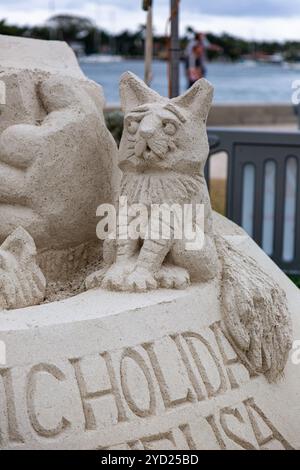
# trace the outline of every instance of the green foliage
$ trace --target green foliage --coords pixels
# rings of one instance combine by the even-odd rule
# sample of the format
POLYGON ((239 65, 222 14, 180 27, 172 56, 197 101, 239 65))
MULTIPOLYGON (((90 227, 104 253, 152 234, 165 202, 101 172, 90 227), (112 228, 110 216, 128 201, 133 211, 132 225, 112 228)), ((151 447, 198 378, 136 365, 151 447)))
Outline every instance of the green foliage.
POLYGON ((222 47, 224 55, 233 60, 236 60, 245 54, 249 54, 252 49, 252 43, 242 39, 236 38, 228 34, 224 33, 219 37, 212 35, 208 35, 207 37, 210 42, 216 44, 221 47, 222 47))
POLYGON ((1 19, 3 20, 0 20, 0 34, 7 35, 21 36, 25 36, 27 31, 27 28, 25 27, 21 27, 13 25, 9 25, 7 24, 5 19, 1 19))
POLYGON ((122 136, 123 128, 123 122, 124 116, 122 112, 120 111, 113 111, 111 112, 106 112, 104 113, 107 127, 113 136, 117 144, 119 145, 122 136))
POLYGON ((299 288, 300 288, 300 276, 296 275, 289 275, 289 277, 294 284, 299 288))
POLYGON ((126 56, 143 56, 144 52, 144 28, 142 25, 137 32, 132 33, 128 31, 125 31, 121 33, 116 35, 113 40, 114 41, 115 51, 116 54, 126 56))

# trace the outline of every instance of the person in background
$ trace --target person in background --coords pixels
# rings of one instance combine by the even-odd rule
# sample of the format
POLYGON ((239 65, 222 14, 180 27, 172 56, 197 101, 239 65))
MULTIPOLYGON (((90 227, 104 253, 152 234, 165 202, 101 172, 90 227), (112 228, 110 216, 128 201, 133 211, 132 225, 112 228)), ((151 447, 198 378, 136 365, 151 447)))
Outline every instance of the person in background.
POLYGON ((197 80, 202 78, 206 76, 207 71, 206 66, 206 50, 209 49, 220 51, 222 49, 218 46, 210 43, 207 39, 204 33, 197 32, 192 40, 190 40, 186 49, 185 53, 186 71, 188 88, 192 86, 197 80))

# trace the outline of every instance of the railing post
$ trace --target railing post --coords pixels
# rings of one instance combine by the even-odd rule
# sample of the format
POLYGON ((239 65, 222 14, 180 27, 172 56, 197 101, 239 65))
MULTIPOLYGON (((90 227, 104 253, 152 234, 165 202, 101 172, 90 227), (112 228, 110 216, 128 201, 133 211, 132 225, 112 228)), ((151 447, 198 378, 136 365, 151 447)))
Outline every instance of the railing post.
POLYGON ((170 88, 169 92, 170 98, 174 97, 179 95, 180 91, 180 83, 179 79, 180 67, 180 55, 179 32, 179 0, 170 0, 171 16, 171 29, 170 52, 170 88))
POLYGON ((153 32, 152 17, 153 13, 152 6, 152 0, 143 0, 143 8, 147 13, 146 37, 145 42, 145 62, 144 81, 149 87, 152 79, 152 70, 153 48, 153 32))

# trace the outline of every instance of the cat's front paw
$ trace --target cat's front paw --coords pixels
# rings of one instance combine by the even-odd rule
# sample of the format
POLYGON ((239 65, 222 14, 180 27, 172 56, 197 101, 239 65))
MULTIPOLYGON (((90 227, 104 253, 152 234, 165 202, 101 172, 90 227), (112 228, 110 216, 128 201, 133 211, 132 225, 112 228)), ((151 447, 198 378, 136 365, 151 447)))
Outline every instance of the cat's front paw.
POLYGON ((190 282, 190 278, 189 274, 187 270, 181 267, 176 266, 168 264, 162 266, 159 272, 157 273, 156 278, 158 282, 160 287, 165 288, 185 289, 189 286, 190 282))
POLYGON ((149 290, 156 289, 158 286, 156 281, 154 277, 150 271, 144 270, 136 269, 128 276, 125 282, 124 290, 134 292, 145 292, 149 290))
POLYGON ((125 265, 127 264, 120 264, 116 263, 111 266, 108 270, 103 278, 101 285, 101 287, 108 290, 112 290, 123 291, 124 289, 125 279, 128 274, 128 266, 125 265))

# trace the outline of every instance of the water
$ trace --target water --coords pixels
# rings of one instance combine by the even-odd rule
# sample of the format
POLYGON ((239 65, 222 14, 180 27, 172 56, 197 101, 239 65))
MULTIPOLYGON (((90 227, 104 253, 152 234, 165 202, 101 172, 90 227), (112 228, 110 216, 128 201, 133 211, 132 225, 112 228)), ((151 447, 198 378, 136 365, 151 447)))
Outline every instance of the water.
MULTIPOLYGON (((234 64, 213 63, 208 65, 208 73, 207 77, 213 84, 215 88, 215 103, 234 103, 243 102, 254 103, 258 102, 269 103, 291 103, 292 89, 292 82, 300 78, 300 71, 286 69, 278 65, 260 65, 248 66, 242 63, 234 64)), ((128 70, 143 78, 144 70, 144 65, 143 61, 137 60, 125 60, 121 62, 90 64, 81 64, 82 69, 88 77, 99 83, 103 86, 107 103, 119 103, 118 86, 119 79, 122 73, 128 70)), ((162 95, 168 96, 167 70, 167 63, 160 61, 154 61, 153 66, 153 78, 152 87, 162 95)), ((184 91, 186 82, 184 72, 184 67, 181 63, 181 84, 182 92, 184 91)))

